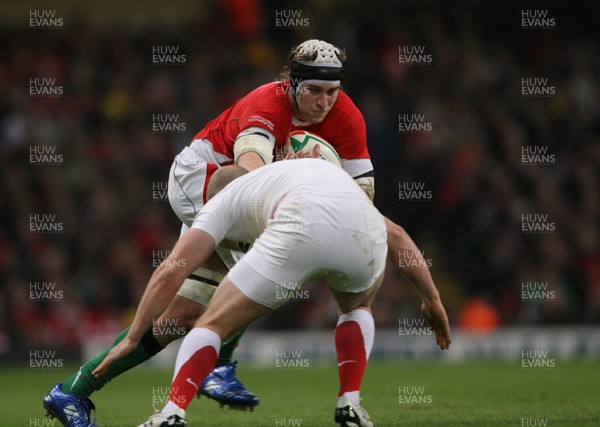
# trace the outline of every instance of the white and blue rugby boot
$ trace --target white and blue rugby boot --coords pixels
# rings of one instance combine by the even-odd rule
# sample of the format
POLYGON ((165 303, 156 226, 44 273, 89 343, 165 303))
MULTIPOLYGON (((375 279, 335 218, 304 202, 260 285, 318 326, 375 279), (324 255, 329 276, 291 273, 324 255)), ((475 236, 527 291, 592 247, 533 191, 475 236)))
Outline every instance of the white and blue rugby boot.
POLYGON ((96 420, 96 413, 95 406, 91 400, 85 396, 74 394, 66 394, 60 390, 61 382, 56 384, 44 398, 43 405, 46 410, 46 416, 58 419, 65 427, 97 427, 96 420), (95 418, 91 419, 92 410, 95 418))

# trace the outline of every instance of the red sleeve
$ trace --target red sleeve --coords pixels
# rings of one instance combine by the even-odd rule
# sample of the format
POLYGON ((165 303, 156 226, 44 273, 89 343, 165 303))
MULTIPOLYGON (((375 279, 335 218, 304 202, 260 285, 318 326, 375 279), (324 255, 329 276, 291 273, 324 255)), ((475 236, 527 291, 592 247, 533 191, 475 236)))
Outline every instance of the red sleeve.
POLYGON ((233 145, 240 132, 246 128, 255 126, 265 129, 274 135, 277 143, 283 143, 291 131, 291 112, 287 96, 283 91, 277 89, 277 83, 273 82, 262 86, 254 90, 239 100, 209 123, 196 135, 194 139, 206 139, 210 141, 215 151, 233 159, 233 145))
POLYGON ((260 87, 245 98, 239 110, 239 130, 241 131, 249 127, 259 127, 268 131, 274 135, 277 142, 283 143, 291 131, 291 112, 287 96, 281 89, 280 83, 270 83, 260 87))

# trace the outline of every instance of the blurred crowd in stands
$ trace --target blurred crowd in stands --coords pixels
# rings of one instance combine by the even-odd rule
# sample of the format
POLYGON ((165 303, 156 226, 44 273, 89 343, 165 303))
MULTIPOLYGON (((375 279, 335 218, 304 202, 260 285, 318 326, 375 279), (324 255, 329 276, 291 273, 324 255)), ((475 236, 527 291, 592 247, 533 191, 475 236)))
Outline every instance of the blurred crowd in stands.
MULTIPOLYGON (((164 196, 171 160, 209 120, 257 85, 278 79, 290 47, 308 38, 322 38, 347 49, 347 57, 343 86, 364 114, 376 177, 376 204, 384 214, 405 227, 424 252, 454 325, 487 330, 503 325, 588 323, 600 321, 600 48, 597 37, 598 8, 582 2, 535 4, 555 18, 555 28, 522 28, 520 7, 500 4, 383 2, 365 8, 358 2, 310 2, 312 10, 303 5, 275 6, 275 2, 231 1, 213 3, 211 11, 178 26, 131 31, 126 27, 107 29, 68 19, 59 29, 2 28, 0 71, 0 354, 33 345, 57 346, 76 355, 82 340, 95 333, 116 333, 126 326, 154 268, 176 241, 180 225, 164 196), (308 25, 300 28, 282 28, 275 23, 276 9, 300 10, 308 25), (180 63, 154 63, 152 51, 158 46, 177 47, 180 63), (541 86, 554 89, 550 96, 523 96, 525 78, 540 78, 541 86), (399 48, 422 48, 429 60, 422 64, 399 61, 399 48), (404 133, 398 126, 409 115, 420 115, 428 130, 404 133), (400 186, 420 186, 430 197, 408 200, 399 197, 400 186), (43 84, 57 96, 33 96, 31 86, 43 84), (524 147, 538 147, 546 158, 523 158, 524 147), (156 125, 166 114, 176 130, 158 132, 156 125), (523 230, 533 220, 542 230, 523 230), (54 225, 53 231, 39 230, 42 223, 54 225), (522 294, 533 288, 547 293, 522 294)), ((322 283, 308 284, 310 300, 295 302, 259 323, 259 328, 333 327, 337 310, 322 283)), ((400 318, 418 318, 418 297, 393 266, 388 266, 387 278, 375 309, 376 324, 396 328, 400 318)))

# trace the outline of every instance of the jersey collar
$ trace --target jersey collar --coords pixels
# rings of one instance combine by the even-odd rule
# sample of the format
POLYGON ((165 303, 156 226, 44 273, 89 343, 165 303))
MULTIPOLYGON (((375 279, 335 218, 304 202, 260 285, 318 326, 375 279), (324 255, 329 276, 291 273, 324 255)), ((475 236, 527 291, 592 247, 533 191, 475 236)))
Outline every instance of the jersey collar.
POLYGON ((293 116, 292 117, 292 124, 295 126, 310 126, 312 123, 308 121, 302 121, 293 116))

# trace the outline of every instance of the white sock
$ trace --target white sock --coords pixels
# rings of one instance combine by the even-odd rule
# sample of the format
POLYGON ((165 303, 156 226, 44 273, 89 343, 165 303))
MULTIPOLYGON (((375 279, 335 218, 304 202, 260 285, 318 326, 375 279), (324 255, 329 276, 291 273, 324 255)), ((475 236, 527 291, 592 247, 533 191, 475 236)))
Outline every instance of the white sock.
MULTIPOLYGON (((163 409, 162 408, 161 414, 169 414, 177 409, 182 410, 181 408, 174 403, 170 401, 169 400, 163 409)), ((185 412, 184 410, 184 414, 185 416, 185 412)))

